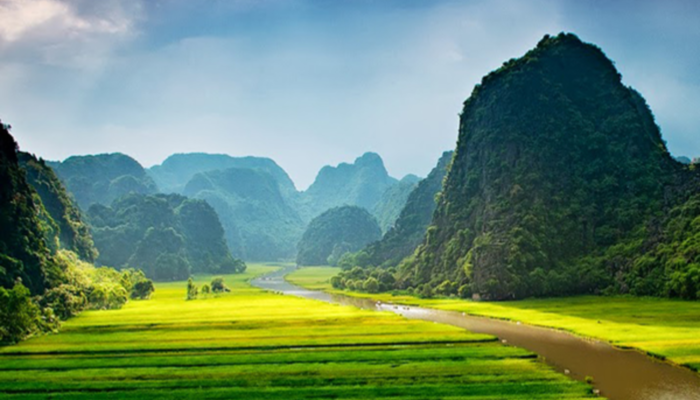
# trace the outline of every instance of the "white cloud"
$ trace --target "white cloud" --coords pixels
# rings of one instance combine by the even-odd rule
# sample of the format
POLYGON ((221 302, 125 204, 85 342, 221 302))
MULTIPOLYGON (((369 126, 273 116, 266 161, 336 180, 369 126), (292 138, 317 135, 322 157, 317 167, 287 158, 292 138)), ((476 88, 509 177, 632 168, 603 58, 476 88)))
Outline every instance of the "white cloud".
POLYGON ((140 0, 127 1, 105 0, 100 2, 100 7, 89 12, 80 9, 80 3, 75 1, 45 0, 0 0, 0 54, 15 61, 38 62, 49 65, 83 69, 101 66, 115 45, 135 35, 135 23, 142 14, 140 0))
POLYGON ((45 32, 43 39, 64 40, 66 35, 71 36, 97 33, 120 34, 128 32, 132 23, 121 15, 112 15, 104 17, 96 17, 90 18, 77 15, 75 10, 69 4, 54 0, 6 0, 0 4, 0 38, 7 42, 15 42, 44 27, 50 26, 50 32, 45 32))
MULTIPOLYGON (((271 156, 287 169, 300 188, 306 188, 322 165, 350 161, 368 149, 382 154, 391 173, 399 177, 409 172, 426 175, 443 150, 455 148, 460 107, 480 78, 509 58, 521 56, 547 33, 572 30, 581 33, 582 39, 598 43, 619 61, 627 81, 647 96, 673 149, 688 145, 690 154, 697 155, 697 119, 692 108, 697 104, 697 87, 680 78, 672 82, 634 71, 663 71, 665 77, 678 75, 667 70, 666 64, 651 63, 652 56, 629 44, 642 43, 632 33, 622 37, 610 34, 612 28, 597 30, 570 23, 560 4, 549 0, 500 0, 440 1, 424 7, 378 7, 372 12, 321 12, 315 7, 254 14, 265 3, 241 1, 147 0, 0 0, 1 6, 50 4, 44 14, 12 18, 26 22, 0 31, 0 117, 13 124, 21 146, 53 160, 80 153, 124 151, 150 166, 174 152, 202 151, 271 156), (265 24, 252 23, 263 14, 265 24), (144 23, 147 12, 152 24, 144 23)), ((667 57, 674 62, 691 67, 695 65, 679 57, 667 57)), ((0 27, 9 18, 0 11, 0 27)), ((568 13, 586 23, 591 19, 568 13)), ((282 0, 286 8, 298 2, 282 0)))

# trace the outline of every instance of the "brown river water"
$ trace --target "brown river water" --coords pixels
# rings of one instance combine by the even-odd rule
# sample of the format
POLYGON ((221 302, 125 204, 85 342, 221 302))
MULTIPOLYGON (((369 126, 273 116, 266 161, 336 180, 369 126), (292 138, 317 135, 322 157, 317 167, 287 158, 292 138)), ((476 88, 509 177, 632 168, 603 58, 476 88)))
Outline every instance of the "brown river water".
POLYGON ((594 377, 593 386, 600 391, 600 395, 612 400, 700 400, 700 376, 690 370, 657 360, 637 351, 618 349, 604 342, 585 339, 565 332, 488 318, 465 315, 455 312, 383 303, 342 295, 332 295, 324 292, 308 290, 291 284, 284 280, 284 276, 293 271, 295 267, 288 267, 251 281, 253 285, 265 289, 295 296, 376 311, 390 311, 408 318, 447 324, 463 328, 473 332, 494 335, 506 344, 523 348, 538 354, 547 364, 577 380, 584 381, 587 376, 594 377))

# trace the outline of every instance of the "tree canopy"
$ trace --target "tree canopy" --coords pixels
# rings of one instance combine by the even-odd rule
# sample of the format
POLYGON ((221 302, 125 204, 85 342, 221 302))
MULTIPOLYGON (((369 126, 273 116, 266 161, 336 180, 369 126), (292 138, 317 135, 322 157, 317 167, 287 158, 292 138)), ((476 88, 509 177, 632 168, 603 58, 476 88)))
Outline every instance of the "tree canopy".
POLYGON ((312 220, 298 245, 297 265, 317 265, 336 264, 343 254, 356 251, 373 241, 378 240, 381 236, 381 231, 374 217, 369 214, 365 209, 355 206, 344 206, 328 210, 312 220))

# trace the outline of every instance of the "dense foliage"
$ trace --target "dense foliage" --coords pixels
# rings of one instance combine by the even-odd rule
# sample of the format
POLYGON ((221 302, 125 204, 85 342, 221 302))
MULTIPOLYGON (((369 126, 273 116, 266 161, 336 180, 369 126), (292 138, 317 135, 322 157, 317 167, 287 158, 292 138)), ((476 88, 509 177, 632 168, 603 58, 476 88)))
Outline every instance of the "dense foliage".
POLYGON ((259 157, 233 157, 223 154, 189 153, 185 154, 174 154, 167 158, 162 164, 151 167, 147 171, 163 193, 174 193, 183 194, 187 183, 198 173, 234 168, 259 170, 270 174, 278 184, 280 192, 285 196, 292 197, 296 195, 296 189, 292 181, 284 170, 271 159, 259 157))
POLYGON ((18 152, 18 158, 19 162, 26 172, 26 179, 36 192, 48 215, 44 217, 46 229, 45 233, 49 234, 46 241, 50 247, 55 248, 61 246, 76 253, 84 260, 91 262, 97 258, 97 251, 94 245, 88 225, 84 222, 80 210, 73 202, 52 168, 48 167, 44 161, 28 153, 18 152))
POLYGON ((244 271, 245 267, 243 262, 232 257, 224 240, 224 232, 215 211, 204 201, 187 198, 176 194, 147 196, 136 194, 131 194, 117 200, 109 207, 96 204, 89 209, 89 216, 92 224, 95 243, 100 253, 97 262, 102 265, 109 265, 119 268, 138 268, 144 271, 148 277, 158 280, 185 280, 192 272, 213 273, 231 273, 244 271))
POLYGON ((695 300, 700 298, 700 177, 695 177, 682 191, 688 197, 682 197, 673 208, 658 220, 653 220, 634 234, 630 239, 609 248, 604 254, 588 261, 602 268, 619 272, 608 292, 621 292, 644 296, 664 296, 695 300))
POLYGON ((345 205, 354 205, 373 211, 388 188, 396 184, 397 180, 389 176, 379 155, 372 153, 365 153, 352 164, 342 163, 336 167, 326 166, 320 170, 315 180, 307 190, 301 194, 300 215, 307 221, 332 208, 345 205))
POLYGON ((435 199, 442 188, 442 184, 452 159, 453 152, 444 152, 437 164, 425 179, 419 182, 415 189, 411 192, 400 214, 393 227, 378 241, 371 244, 350 260, 345 260, 351 264, 363 266, 396 266, 403 259, 411 254, 422 241, 436 206, 435 199))
POLYGON ((218 170, 197 174, 187 184, 183 192, 189 197, 206 200, 217 212, 225 231, 227 242, 234 256, 247 260, 268 260, 293 259, 295 252, 295 246, 303 232, 304 224, 293 206, 283 194, 277 181, 269 173, 256 169, 230 168, 223 170, 218 170))
POLYGON ((60 320, 73 316, 85 308, 119 308, 130 298, 148 299, 154 285, 139 271, 131 270, 120 273, 110 268, 97 268, 81 259, 92 259, 95 255, 90 233, 83 223, 79 210, 71 202, 61 184, 45 164, 29 155, 17 152, 17 146, 6 125, 0 125, 0 225, 0 344, 13 343, 35 334, 56 330, 60 320), (78 251, 80 256, 65 248, 78 251), (20 158, 24 169, 19 166, 20 158))
POLYGON ((421 179, 414 175, 409 174, 395 184, 388 187, 382 195, 371 211, 377 220, 383 233, 384 233, 393 227, 401 212, 405 205, 410 194, 416 187, 418 183, 421 179))
POLYGON ((45 241, 47 226, 44 209, 40 198, 26 181, 24 170, 19 167, 17 152, 18 146, 10 134, 7 126, 0 124, 0 286, 9 289, 14 287, 18 279, 29 289, 32 295, 42 294, 47 288, 60 282, 62 274, 57 264, 51 256, 51 250, 45 241))
POLYGON ((345 253, 357 251, 372 241, 378 240, 381 236, 381 231, 374 217, 369 214, 365 209, 355 206, 344 206, 330 209, 312 220, 309 225, 298 245, 297 265, 323 265, 328 264, 335 265, 345 253))
POLYGON ((465 103, 461 118, 457 150, 427 236, 415 255, 403 263, 400 276, 412 286, 427 285, 434 289, 446 281, 456 294, 460 287, 482 298, 501 299, 607 291, 691 297, 697 275, 693 265, 698 248, 694 241, 694 219, 699 210, 690 203, 682 205, 683 192, 697 190, 686 185, 691 171, 670 157, 648 106, 637 92, 622 85, 619 73, 599 48, 584 43, 569 33, 545 38, 521 59, 508 61, 503 67, 485 77, 465 103), (637 258, 653 243, 659 241, 650 257, 637 258), (671 219, 663 226, 665 211, 675 206, 671 219))
POLYGON ((131 157, 118 153, 106 154, 70 157, 62 162, 54 162, 48 163, 56 172, 82 209, 86 210, 93 204, 109 205, 116 199, 130 193, 149 194, 158 192, 156 185, 139 163, 131 157))

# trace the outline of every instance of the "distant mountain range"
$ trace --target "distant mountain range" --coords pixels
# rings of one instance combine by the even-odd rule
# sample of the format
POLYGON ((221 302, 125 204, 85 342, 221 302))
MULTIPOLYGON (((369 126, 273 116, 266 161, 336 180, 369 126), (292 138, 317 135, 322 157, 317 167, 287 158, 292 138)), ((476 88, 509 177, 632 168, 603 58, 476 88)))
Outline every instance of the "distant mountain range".
POLYGON ((129 193, 148 194, 154 194, 158 192, 157 186, 141 165, 131 157, 120 153, 77 156, 70 157, 61 162, 47 162, 65 184, 66 188, 74 197, 78 204, 83 210, 87 210, 93 203, 108 205, 115 200, 129 193))
POLYGON ((117 153, 71 157, 62 162, 49 162, 84 211, 94 204, 111 206, 114 201, 130 193, 146 195, 172 193, 207 201, 217 212, 225 231, 226 242, 233 256, 255 261, 274 260, 290 260, 296 257, 297 245, 308 223, 315 217, 332 208, 348 205, 361 207, 373 214, 384 233, 393 226, 409 196, 421 178, 410 174, 399 181, 389 175, 380 156, 374 153, 365 153, 353 162, 323 167, 310 187, 304 191, 298 191, 287 173, 272 159, 261 157, 234 157, 223 154, 189 153, 172 155, 161 164, 145 170, 137 161, 126 155, 117 153))

